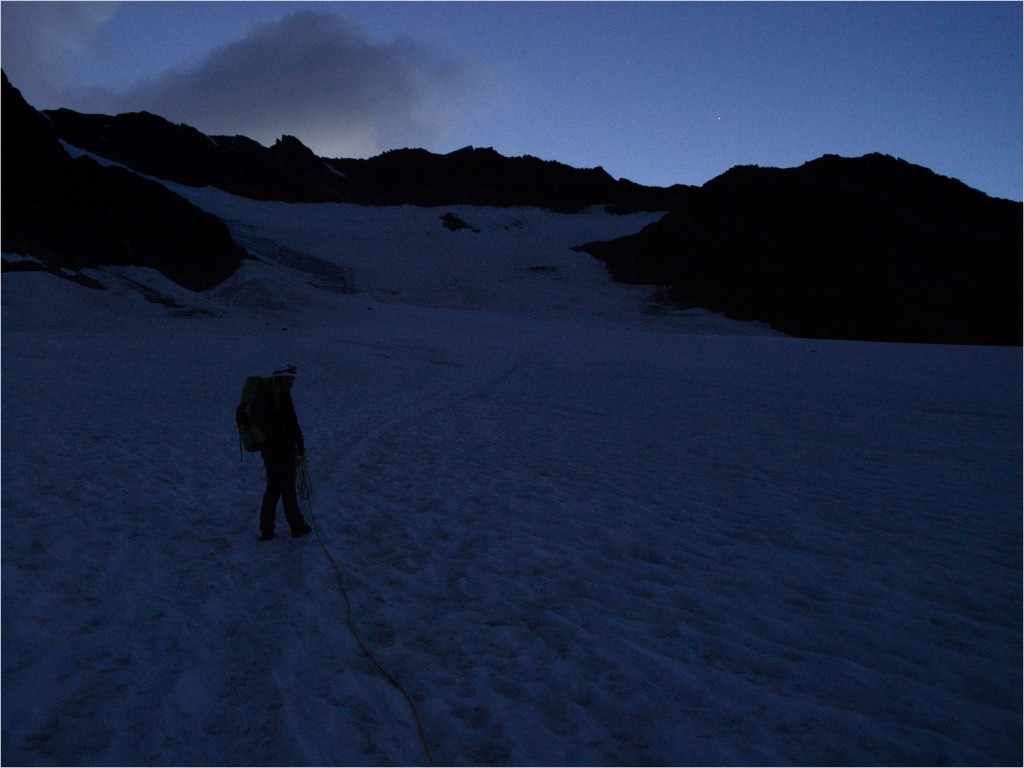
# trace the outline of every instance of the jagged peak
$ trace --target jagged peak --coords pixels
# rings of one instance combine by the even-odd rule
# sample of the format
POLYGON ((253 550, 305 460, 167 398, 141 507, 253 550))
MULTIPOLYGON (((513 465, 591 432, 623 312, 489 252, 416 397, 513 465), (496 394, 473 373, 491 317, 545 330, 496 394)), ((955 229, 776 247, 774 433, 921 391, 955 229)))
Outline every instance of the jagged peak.
POLYGON ((283 154, 296 159, 300 158, 305 160, 314 159, 318 160, 316 154, 296 137, 291 135, 285 134, 278 139, 270 149, 277 154, 283 154))

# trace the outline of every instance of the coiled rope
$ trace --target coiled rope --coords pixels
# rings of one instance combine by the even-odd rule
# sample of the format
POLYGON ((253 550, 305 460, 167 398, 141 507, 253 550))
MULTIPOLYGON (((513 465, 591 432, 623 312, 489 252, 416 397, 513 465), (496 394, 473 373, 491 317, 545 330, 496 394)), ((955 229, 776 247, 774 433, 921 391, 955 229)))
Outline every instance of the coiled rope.
POLYGON ((418 735, 429 765, 434 766, 433 758, 428 745, 419 711, 413 699, 405 689, 380 663, 373 655, 361 637, 355 625, 353 617, 353 607, 342 572, 330 551, 323 542, 311 502, 312 486, 309 478, 307 465, 304 453, 296 453, 296 492, 306 502, 316 537, 320 547, 327 557, 337 576, 339 585, 346 604, 346 620, 348 628, 362 655, 366 657, 378 671, 403 697, 407 703, 415 721, 418 735))

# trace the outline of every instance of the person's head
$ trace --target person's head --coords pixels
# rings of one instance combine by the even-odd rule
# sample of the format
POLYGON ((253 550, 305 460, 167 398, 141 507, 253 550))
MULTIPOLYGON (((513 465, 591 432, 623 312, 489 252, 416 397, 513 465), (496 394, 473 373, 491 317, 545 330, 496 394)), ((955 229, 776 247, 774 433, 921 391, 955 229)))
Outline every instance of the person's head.
POLYGON ((297 368, 293 365, 289 365, 274 371, 273 378, 275 385, 279 387, 283 392, 288 393, 291 389, 297 374, 297 368))

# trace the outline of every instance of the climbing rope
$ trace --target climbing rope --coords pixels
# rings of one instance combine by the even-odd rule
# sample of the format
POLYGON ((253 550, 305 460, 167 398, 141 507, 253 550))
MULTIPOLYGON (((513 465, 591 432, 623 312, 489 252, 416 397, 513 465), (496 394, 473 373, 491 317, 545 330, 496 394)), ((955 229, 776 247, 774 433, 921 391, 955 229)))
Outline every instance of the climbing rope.
POLYGON ((307 502, 311 499, 312 493, 312 486, 309 478, 306 458, 304 452, 296 452, 295 463, 296 490, 299 497, 307 502))
POLYGON ((296 456, 296 489, 299 496, 306 502, 316 537, 320 547, 327 557, 337 576, 339 585, 346 604, 346 620, 348 628, 362 655, 366 657, 383 677, 401 694, 408 704, 416 724, 418 735, 429 765, 434 766, 421 718, 413 699, 400 683, 387 671, 373 655, 361 637, 353 619, 353 607, 342 572, 330 551, 323 542, 313 509, 311 500, 312 494, 312 486, 309 478, 305 455, 299 452, 296 456))

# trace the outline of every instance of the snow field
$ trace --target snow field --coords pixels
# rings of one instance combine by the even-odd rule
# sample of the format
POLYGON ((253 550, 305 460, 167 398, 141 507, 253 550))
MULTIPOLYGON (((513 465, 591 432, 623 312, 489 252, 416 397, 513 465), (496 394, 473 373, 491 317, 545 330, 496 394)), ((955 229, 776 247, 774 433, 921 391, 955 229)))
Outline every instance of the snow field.
MULTIPOLYGON (((258 457, 239 462, 232 413, 245 376, 295 362, 301 373, 293 396, 306 435, 317 533, 344 573, 358 627, 371 650, 415 699, 437 764, 1013 764, 1021 761, 1021 350, 847 343, 790 339, 700 313, 644 315, 640 291, 612 286, 549 244, 521 258, 558 266, 562 280, 515 265, 489 286, 485 268, 440 299, 424 265, 378 288, 364 258, 340 259, 327 243, 341 212, 295 221, 255 203, 221 199, 278 244, 349 268, 364 293, 340 296, 273 264, 249 264, 235 282, 203 297, 190 297, 143 271, 103 270, 94 275, 112 289, 98 293, 42 274, 8 274, 3 281, 3 761, 38 764, 423 764, 425 757, 406 703, 360 654, 345 625, 345 606, 333 569, 314 538, 255 542, 262 475, 258 457), (197 311, 170 310, 141 300, 117 275, 140 279, 197 311), (267 307, 254 288, 292 303, 267 307)), ((455 210, 485 236, 499 213, 455 210)))

